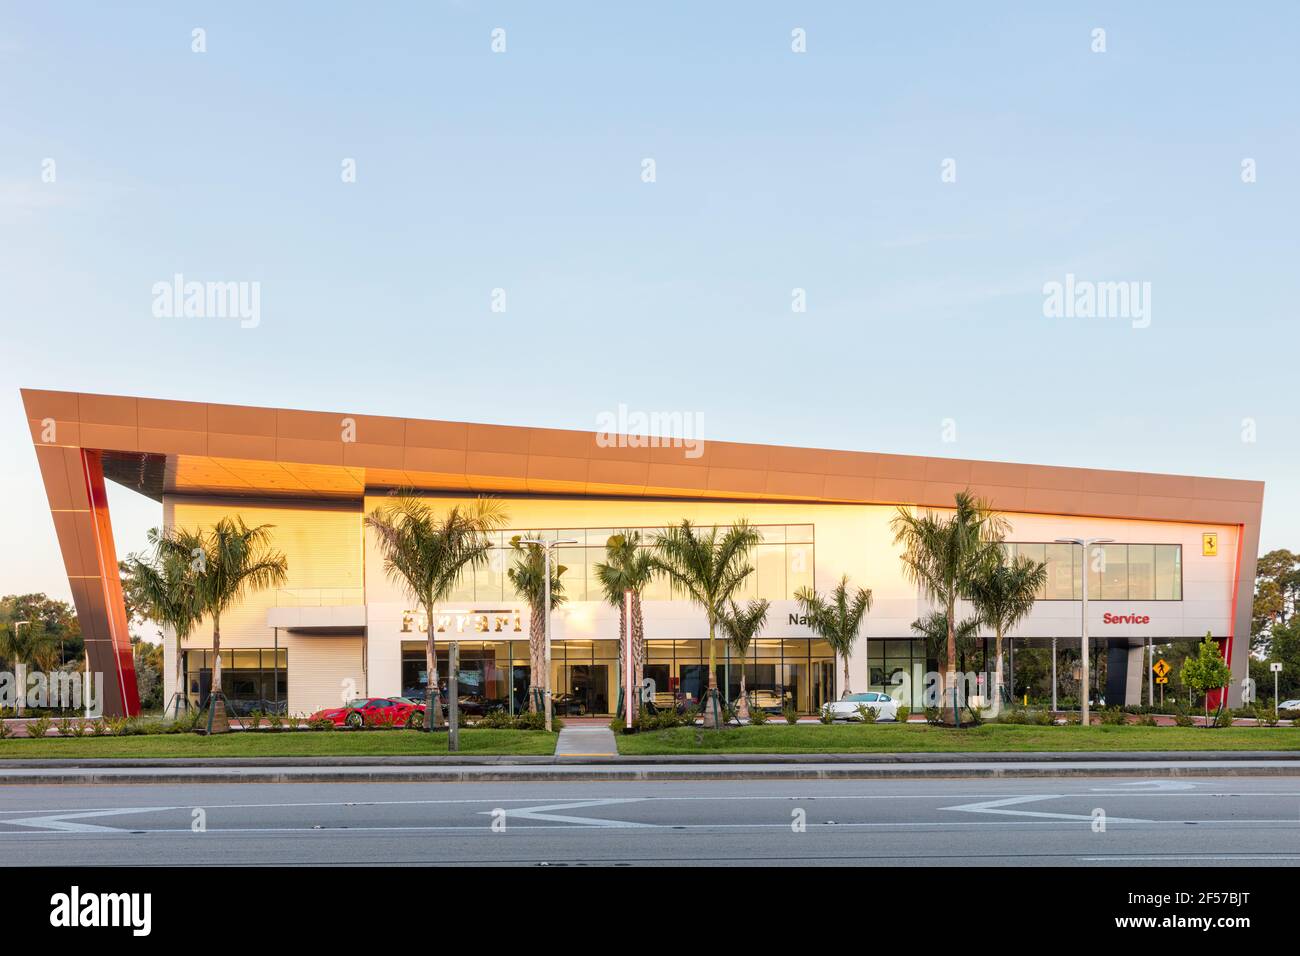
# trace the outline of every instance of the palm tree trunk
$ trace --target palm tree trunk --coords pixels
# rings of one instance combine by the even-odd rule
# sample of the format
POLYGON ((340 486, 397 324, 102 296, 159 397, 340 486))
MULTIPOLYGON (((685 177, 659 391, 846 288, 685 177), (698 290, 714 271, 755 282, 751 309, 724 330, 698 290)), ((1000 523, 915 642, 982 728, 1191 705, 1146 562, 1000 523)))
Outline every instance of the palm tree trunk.
POLYGON ((213 734, 229 732, 229 725, 222 688, 222 670, 220 636, 220 613, 213 613, 213 665, 212 688, 210 695, 210 708, 209 731, 213 734))
POLYGON ((946 648, 947 658, 945 669, 946 697, 947 709, 951 714, 951 720, 954 725, 960 725, 960 717, 958 709, 956 669, 955 616, 955 600, 949 600, 947 607, 947 631, 946 648))
POLYGON ((703 727, 708 728, 719 728, 723 723, 716 681, 716 659, 715 626, 714 616, 709 613, 709 656, 707 689, 702 702, 702 709, 703 727))
POLYGON ((15 659, 14 662, 16 683, 17 683, 15 703, 15 710, 17 715, 21 717, 25 713, 26 693, 26 665, 21 660, 15 659))
MULTIPOLYGON (((847 694, 851 693, 850 684, 849 655, 844 653, 843 658, 844 680, 844 693, 847 694)), ((868 672, 868 689, 870 685, 870 676, 868 672)))
POLYGON ((186 700, 188 706, 188 697, 181 698, 185 694, 184 683, 183 639, 178 632, 176 638, 176 676, 174 697, 175 703, 173 717, 178 719, 180 712, 182 699, 186 700))
POLYGON ((444 726, 441 696, 438 677, 436 646, 436 623, 432 606, 426 603, 427 625, 426 662, 427 685, 426 690, 426 706, 424 728, 425 732, 432 732, 435 728, 440 729, 444 726))
POLYGON ((1000 627, 995 632, 995 667, 994 690, 996 702, 995 706, 1000 708, 1002 704, 1003 666, 1003 635, 1000 627))
POLYGON ((633 592, 632 621, 631 627, 634 659, 633 659, 635 682, 635 709, 634 713, 639 714, 642 706, 641 695, 641 690, 644 680, 644 670, 646 655, 644 628, 641 606, 641 595, 637 592, 633 592))
POLYGON ((746 675, 746 656, 741 654, 739 659, 740 673, 739 691, 740 697, 737 707, 737 715, 742 719, 748 720, 750 715, 747 696, 746 675))
POLYGON ((544 703, 539 706, 538 697, 545 682, 539 683, 539 679, 545 666, 544 653, 544 623, 543 616, 536 608, 530 612, 530 626, 529 633, 530 655, 529 710, 535 712, 544 709, 544 703))

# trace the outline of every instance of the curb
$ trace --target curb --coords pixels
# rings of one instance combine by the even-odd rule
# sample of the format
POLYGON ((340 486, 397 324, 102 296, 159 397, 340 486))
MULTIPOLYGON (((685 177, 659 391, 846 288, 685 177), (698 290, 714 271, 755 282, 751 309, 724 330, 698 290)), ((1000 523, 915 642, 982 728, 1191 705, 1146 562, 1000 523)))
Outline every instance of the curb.
POLYGON ((136 772, 109 769, 67 768, 62 771, 0 773, 0 786, 77 785, 144 785, 342 783, 512 783, 785 780, 829 781, 834 780, 991 779, 1086 777, 1178 778, 1199 777, 1300 777, 1300 758, 1284 762, 1278 760, 1217 762, 1201 761, 1142 763, 1135 761, 1107 762, 1078 761, 1065 765, 1044 761, 1013 764, 934 763, 909 765, 815 765, 710 766, 702 767, 575 764, 534 769, 500 767, 468 768, 395 766, 391 769, 301 768, 201 768, 136 772))
POLYGON ((0 781, 10 769, 90 770, 125 769, 167 769, 318 768, 375 767, 420 768, 559 766, 635 767, 639 766, 816 764, 887 765, 970 763, 1167 763, 1292 761, 1300 764, 1300 751, 1113 751, 991 752, 908 752, 764 754, 748 753, 592 756, 588 755, 432 755, 134 758, 80 758, 0 759, 0 781))

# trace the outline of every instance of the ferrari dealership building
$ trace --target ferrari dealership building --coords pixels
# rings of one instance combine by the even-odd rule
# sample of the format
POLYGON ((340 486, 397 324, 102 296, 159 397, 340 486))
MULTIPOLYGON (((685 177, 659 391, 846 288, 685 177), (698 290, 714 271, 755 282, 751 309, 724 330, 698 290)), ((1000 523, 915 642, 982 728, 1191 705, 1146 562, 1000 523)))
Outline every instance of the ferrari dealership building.
MULTIPOLYGON (((440 509, 476 495, 498 496, 509 518, 488 559, 434 615, 441 657, 449 641, 459 641, 463 694, 483 707, 522 707, 528 678, 528 607, 516 598, 508 578, 511 538, 524 532, 577 542, 558 548, 568 600, 553 615, 552 687, 569 712, 606 714, 617 704, 618 611, 604 603, 594 570, 612 533, 630 527, 652 532, 686 518, 705 526, 747 519, 762 531, 744 596, 771 600, 767 624, 749 655, 745 681, 759 703, 811 713, 843 692, 843 674, 829 647, 807 628, 793 596, 803 586, 826 591, 844 575, 873 592, 873 606, 848 666, 852 690, 890 689, 916 704, 932 659, 912 624, 932 609, 905 576, 890 524, 899 507, 944 509, 967 487, 1005 515, 1009 550, 1047 563, 1048 580, 1030 616, 1013 634, 1018 654, 1057 647, 1062 694, 1067 696, 1080 642, 1083 576, 1088 575, 1088 630, 1105 678, 1092 691, 1110 703, 1138 703, 1148 691, 1148 646, 1215 637, 1232 668, 1234 703, 1247 670, 1252 595, 1264 488, 1259 482, 710 441, 687 447, 637 436, 31 390, 22 391, 32 439, 93 670, 105 672, 109 714, 133 713, 139 706, 105 483, 112 480, 162 503, 164 523, 193 529, 236 514, 250 524, 268 524, 289 568, 284 587, 255 594, 222 618, 223 691, 238 705, 303 714, 355 697, 423 693, 426 620, 386 572, 363 519, 395 489, 409 489, 440 509), (1060 538, 1111 538, 1095 561, 1060 538)), ((696 700, 706 681, 707 629, 703 612, 658 580, 644 593, 649 676, 661 695, 696 700)), ((175 642, 166 644, 166 699, 178 690, 198 702, 211 690, 211 628, 205 622, 182 647, 184 684, 175 688, 175 642)), ((723 655, 718 678, 737 692, 740 666, 723 655)), ((983 637, 966 668, 984 667, 983 637)))

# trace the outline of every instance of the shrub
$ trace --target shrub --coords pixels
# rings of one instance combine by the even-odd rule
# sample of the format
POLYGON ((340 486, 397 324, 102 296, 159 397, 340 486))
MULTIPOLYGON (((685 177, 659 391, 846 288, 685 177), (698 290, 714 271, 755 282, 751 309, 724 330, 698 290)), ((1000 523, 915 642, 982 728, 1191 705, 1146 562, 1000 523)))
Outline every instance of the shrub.
POLYGON ((36 720, 28 722, 27 727, 28 736, 38 738, 42 738, 46 736, 53 723, 52 719, 47 715, 43 715, 36 720))
POLYGON ((336 728, 334 724, 330 719, 323 718, 308 718, 307 725, 310 730, 319 731, 332 731, 336 728))
POLYGON ((290 714, 286 714, 284 718, 284 723, 287 730, 297 730, 302 723, 303 719, 297 715, 290 714))
POLYGON ((770 716, 767 712, 760 708, 754 708, 750 710, 749 721, 751 726, 760 726, 766 724, 770 720, 770 716))
POLYGON ((91 729, 91 722, 87 720, 78 719, 73 721, 73 725, 70 731, 70 735, 75 738, 83 738, 91 729))
POLYGON ((823 705, 818 714, 818 719, 821 724, 826 725, 833 724, 835 716, 829 705, 823 705))
POLYGON ((925 719, 927 724, 933 726, 937 726, 943 723, 941 708, 928 706, 924 708, 925 719))
POLYGON ((77 721, 72 718, 64 717, 59 720, 57 724, 58 732, 60 737, 69 737, 73 735, 73 729, 77 721))
POLYGON ((1032 714, 1033 723, 1039 726, 1055 726, 1056 722, 1056 715, 1049 709, 1044 708, 1036 711, 1032 714))
POLYGON ((1081 713, 1077 711, 1071 711, 1064 714, 1064 723, 1067 725, 1077 726, 1081 725, 1082 721, 1081 713))
POLYGON ((261 724, 263 715, 260 710, 254 709, 244 718, 245 728, 249 730, 258 730, 261 724))
POLYGON ((12 735, 12 731, 9 725, 5 722, 3 718, 0 718, 0 739, 4 739, 9 737, 12 735))
POLYGON ((865 723, 874 724, 877 720, 880 712, 878 708, 869 706, 865 704, 858 704, 856 711, 858 718, 865 723))
POLYGON ((1255 708, 1255 716, 1259 724, 1269 727, 1276 727, 1280 721, 1272 706, 1263 706, 1265 707, 1255 708))
POLYGON ((1139 716, 1135 723, 1139 726, 1150 727, 1158 726, 1158 722, 1153 714, 1147 713, 1139 716))
POLYGON ((1180 710, 1174 714, 1174 718, 1176 726, 1181 727, 1190 727, 1194 725, 1194 720, 1190 714, 1184 710, 1180 710))
POLYGON ((1123 725, 1127 723, 1127 716, 1124 710, 1119 707, 1107 707, 1100 710, 1098 715, 1101 723, 1105 725, 1123 725))
POLYGON ((1018 707, 1016 707, 1002 713, 998 719, 998 722, 1004 724, 1021 725, 1028 724, 1030 719, 1028 712, 1018 707))
POLYGON ((784 718, 789 725, 794 725, 798 722, 799 714, 797 710, 791 705, 787 705, 783 711, 784 718))
POLYGON ((1216 712, 1210 717, 1209 726, 1213 728, 1230 727, 1233 725, 1234 717, 1233 713, 1229 710, 1225 708, 1216 712))
POLYGON ((907 706, 900 706, 896 708, 896 720, 900 723, 907 723, 911 713, 911 708, 907 706))

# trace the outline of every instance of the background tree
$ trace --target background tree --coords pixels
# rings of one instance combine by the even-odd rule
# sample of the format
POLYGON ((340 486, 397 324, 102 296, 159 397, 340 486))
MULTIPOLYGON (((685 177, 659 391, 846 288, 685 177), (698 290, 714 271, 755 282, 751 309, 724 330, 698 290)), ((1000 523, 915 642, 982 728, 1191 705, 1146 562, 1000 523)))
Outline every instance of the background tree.
MULTIPOLYGON (((546 681, 543 676, 546 665, 545 653, 546 605, 546 557, 543 545, 524 543, 523 538, 537 538, 532 532, 512 537, 511 547, 518 552, 515 562, 507 573, 516 593, 529 607, 529 640, 530 656, 529 709, 536 712, 545 710, 545 703, 541 698, 546 681)), ((566 602, 562 577, 568 568, 552 559, 550 571, 550 606, 552 611, 566 602)))
POLYGON ((740 672, 740 693, 737 709, 738 716, 743 719, 749 719, 746 680, 746 666, 748 651, 753 641, 765 626, 770 603, 767 599, 756 599, 748 602, 743 608, 731 600, 719 618, 719 623, 729 643, 739 660, 740 672))
POLYGON ((955 494, 955 510, 946 517, 929 510, 917 515, 907 508, 899 508, 892 522, 896 543, 903 544, 902 560, 906 577, 918 585, 923 595, 936 602, 944 613, 948 630, 945 655, 945 687, 951 695, 951 720, 960 724, 955 667, 958 654, 955 629, 957 601, 969 597, 973 582, 1002 552, 1000 545, 1010 524, 966 489, 955 494))
POLYGON ((971 583, 970 598, 982 623, 993 630, 995 635, 995 668, 994 687, 999 703, 1006 699, 1003 690, 1003 639, 1006 633, 1014 628, 1028 616, 1047 580, 1047 565, 1043 562, 1036 562, 1023 556, 1008 564, 1004 552, 998 548, 998 558, 977 574, 971 583))
POLYGON ((721 614, 753 571, 748 556, 761 540, 759 531, 743 519, 723 531, 714 525, 706 534, 686 519, 654 537, 653 566, 705 611, 708 626, 709 658, 706 695, 702 703, 703 726, 715 729, 723 723, 717 685, 716 631, 721 614))
POLYGON ((45 633, 59 650, 59 660, 61 664, 78 661, 84 652, 84 643, 75 609, 68 602, 50 598, 45 593, 32 593, 21 595, 7 595, 0 599, 0 621, 39 621, 45 633))
POLYGON ((440 516, 424 500, 402 491, 366 516, 365 525, 374 532, 375 542, 383 558, 385 574, 415 602, 426 618, 426 697, 423 729, 427 732, 444 726, 436 651, 436 606, 447 599, 468 571, 487 562, 493 545, 489 533, 505 525, 506 514, 496 499, 480 498, 466 506, 456 505, 440 516))
POLYGON ((243 600, 246 595, 282 585, 287 580, 287 560, 282 553, 272 548, 271 525, 247 526, 241 517, 222 517, 207 531, 170 531, 156 539, 164 562, 185 562, 191 574, 195 607, 212 620, 213 638, 212 692, 209 698, 209 733, 225 733, 229 728, 222 683, 222 664, 220 638, 221 616, 227 609, 243 600))
POLYGON ((20 716, 24 713, 27 693, 27 667, 41 667, 41 661, 52 648, 57 648, 53 638, 46 632, 44 621, 37 618, 20 620, 0 620, 0 657, 13 667, 16 681, 16 692, 15 709, 20 716))
POLYGON ((639 711, 640 703, 638 691, 644 678, 644 665, 646 654, 644 627, 641 607, 642 593, 652 580, 654 569, 649 550, 643 545, 641 532, 629 529, 621 531, 609 538, 606 545, 606 561, 595 565, 594 570, 606 602, 619 608, 619 686, 623 687, 626 667, 624 656, 628 649, 624 647, 624 635, 628 630, 625 594, 630 591, 632 595, 631 647, 634 682, 634 688, 623 688, 623 692, 633 694, 634 706, 639 711))
POLYGON ((1230 667, 1223 659, 1219 645, 1208 631, 1205 640, 1199 645, 1196 655, 1189 657, 1183 662, 1180 672, 1180 681, 1188 688, 1203 695, 1206 723, 1208 727, 1208 691, 1225 687, 1231 679, 1230 667))
POLYGON ((1285 625, 1294 618, 1300 591, 1300 556, 1285 549, 1276 549, 1258 557, 1252 615, 1252 651, 1262 658, 1270 655, 1270 645, 1273 628, 1279 625, 1285 625))
MULTIPOLYGON (((872 593, 870 589, 850 589, 848 576, 845 575, 825 599, 811 588, 802 588, 796 592, 795 597, 812 630, 830 645, 835 654, 843 660, 844 688, 841 697, 851 693, 849 659, 852 648, 858 637, 864 619, 872 604, 872 593)), ((871 676, 868 670, 868 688, 871 676)))

